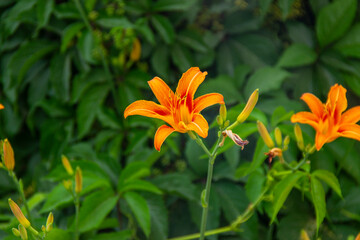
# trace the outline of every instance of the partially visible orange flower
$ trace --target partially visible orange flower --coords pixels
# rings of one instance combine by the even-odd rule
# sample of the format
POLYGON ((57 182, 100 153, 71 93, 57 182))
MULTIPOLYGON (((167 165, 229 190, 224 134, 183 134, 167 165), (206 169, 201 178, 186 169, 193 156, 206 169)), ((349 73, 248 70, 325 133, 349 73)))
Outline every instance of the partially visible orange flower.
POLYGON ((160 104, 151 101, 139 100, 129 105, 124 112, 124 117, 126 118, 131 115, 140 115, 160 119, 169 124, 171 126, 163 125, 159 127, 155 135, 154 145, 156 150, 160 151, 161 145, 169 135, 175 131, 182 133, 190 131, 194 131, 201 137, 206 138, 208 134, 208 123, 200 113, 205 108, 218 103, 220 104, 224 104, 223 96, 218 93, 212 93, 204 95, 194 99, 194 95, 198 87, 204 80, 208 72, 201 72, 198 67, 192 67, 181 76, 175 94, 163 80, 158 77, 153 78, 153 79, 147 82, 160 104))
POLYGON ((4 109, 4 107, 1 103, 0 105, 0 110, 3 109, 4 109))
POLYGON ((324 105, 317 97, 312 94, 308 93, 303 94, 301 98, 310 108, 311 112, 300 112, 295 114, 291 117, 291 121, 308 124, 316 130, 315 144, 318 151, 319 151, 325 143, 328 143, 333 141, 339 137, 351 138, 360 141, 360 126, 356 124, 360 119, 360 106, 354 107, 344 112, 347 108, 346 89, 340 85, 336 84, 329 90, 327 102, 324 105))

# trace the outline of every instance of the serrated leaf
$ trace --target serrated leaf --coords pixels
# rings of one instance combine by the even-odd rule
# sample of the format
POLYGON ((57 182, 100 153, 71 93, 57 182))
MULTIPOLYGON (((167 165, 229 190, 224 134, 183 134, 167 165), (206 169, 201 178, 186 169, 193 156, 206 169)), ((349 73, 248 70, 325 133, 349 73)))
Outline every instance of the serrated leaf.
POLYGON ((292 174, 290 174, 276 184, 274 188, 273 195, 274 195, 273 212, 271 219, 271 223, 272 222, 276 219, 277 214, 283 205, 292 189, 301 177, 305 175, 305 173, 301 172, 296 172, 292 174))
POLYGON ((317 18, 316 29, 318 39, 321 46, 323 47, 327 45, 340 38, 349 28, 355 16, 357 7, 357 0, 337 0, 322 8, 317 18))
POLYGON ((115 195, 109 188, 105 190, 97 191, 86 197, 81 206, 79 216, 79 231, 82 232, 88 231, 97 228, 105 218, 108 214, 115 206, 118 200, 119 196, 115 195))
POLYGON ((334 174, 326 170, 320 169, 318 170, 317 170, 312 173, 312 177, 315 177, 323 181, 328 185, 341 197, 342 197, 342 195, 340 185, 338 180, 334 174))
POLYGON ((153 15, 151 19, 151 21, 154 27, 155 28, 166 43, 169 44, 173 42, 175 37, 175 31, 172 24, 169 20, 169 19, 164 16, 160 15, 153 15))
POLYGON ((317 56, 317 55, 314 50, 303 44, 301 44, 295 43, 286 49, 280 58, 277 64, 278 67, 298 67, 307 65, 311 64, 316 60, 317 56))
POLYGON ((94 85, 89 89, 88 89, 78 105, 76 117, 78 128, 78 138, 80 139, 86 135, 89 131, 95 119, 97 112, 102 104, 110 89, 107 84, 97 84, 99 85, 94 85))
POLYGON ((260 93, 262 94, 270 91, 275 90, 280 88, 282 83, 286 78, 290 76, 290 74, 286 71, 279 68, 271 67, 265 67, 256 71, 249 79, 245 87, 245 94, 248 98, 255 89, 259 89, 260 93))
POLYGON ((142 196, 134 192, 127 192, 124 194, 124 198, 130 207, 135 217, 141 228, 147 237, 149 237, 151 228, 150 211, 146 201, 142 196))
POLYGON ((325 217, 326 213, 326 209, 325 194, 323 187, 320 181, 319 181, 315 178, 311 178, 311 194, 313 202, 315 209, 316 214, 317 232, 318 232, 320 225, 323 221, 325 217))
POLYGON ((85 27, 85 25, 81 22, 76 22, 72 24, 67 26, 64 30, 63 34, 62 35, 61 48, 61 52, 65 52, 66 48, 67 49, 70 42, 80 31, 81 29, 85 27))

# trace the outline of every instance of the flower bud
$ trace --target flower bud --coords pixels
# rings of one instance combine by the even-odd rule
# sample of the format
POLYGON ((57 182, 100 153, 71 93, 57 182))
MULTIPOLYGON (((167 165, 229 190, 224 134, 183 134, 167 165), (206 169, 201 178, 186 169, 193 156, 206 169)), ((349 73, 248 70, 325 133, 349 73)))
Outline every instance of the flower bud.
POLYGON ((277 126, 275 129, 275 139, 276 143, 280 148, 282 144, 282 135, 281 131, 277 126))
POLYGON ((14 215, 17 219, 21 225, 22 225, 26 228, 30 227, 30 223, 23 214, 21 210, 17 204, 12 200, 9 198, 8 200, 10 208, 14 215))
POLYGON ((281 163, 282 162, 284 161, 282 155, 282 150, 279 148, 273 148, 268 152, 264 154, 267 155, 269 159, 269 163, 271 163, 273 158, 275 157, 279 157, 281 163))
POLYGON ((226 120, 224 124, 224 128, 228 127, 230 125, 230 121, 228 120, 226 120))
POLYGON ((41 228, 42 232, 46 232, 46 228, 43 224, 41 228))
POLYGON ((74 173, 71 165, 67 157, 63 155, 61 156, 62 162, 62 163, 66 171, 69 175, 73 175, 73 173, 74 173))
POLYGON ((72 181, 70 180, 63 180, 63 184, 66 190, 71 191, 72 187, 72 181))
POLYGON ((288 148, 288 146, 290 142, 290 138, 287 134, 284 139, 283 146, 283 151, 286 151, 288 148))
POLYGON ((3 109, 4 109, 4 107, 1 103, 0 105, 0 110, 3 109))
POLYGON ((227 118, 227 111, 226 106, 225 104, 221 104, 220 106, 219 113, 220 117, 222 120, 222 122, 225 122, 227 118))
POLYGON ((260 135, 264 141, 265 143, 270 149, 274 148, 274 143, 267 130, 263 123, 259 121, 257 121, 257 124, 258 130, 260 134, 260 135))
POLYGON ((3 142, 2 146, 3 148, 3 156, 4 164, 9 171, 13 171, 15 165, 14 154, 13 150, 7 138, 3 142))
POLYGON ((216 118, 216 121, 219 126, 222 126, 224 122, 223 121, 223 120, 219 114, 216 118))
POLYGON ((258 100, 259 94, 259 89, 256 89, 251 95, 249 98, 247 103, 243 110, 238 116, 236 121, 239 123, 241 123, 245 121, 253 110, 258 100))
POLYGON ((28 240, 28 238, 27 231, 23 225, 19 224, 18 228, 20 233, 20 236, 22 240, 28 240))
POLYGON ((20 237, 20 233, 18 229, 14 228, 12 228, 12 232, 14 236, 19 237, 20 237))
POLYGON ((141 44, 139 40, 139 39, 136 38, 133 42, 132 50, 130 54, 130 59, 135 62, 139 60, 141 55, 141 44))
POLYGON ((297 124, 295 124, 294 129, 295 136, 297 141, 298 148, 303 151, 304 149, 304 143, 303 138, 302 131, 299 125, 297 124))
POLYGON ((52 228, 54 219, 54 217, 52 213, 53 212, 50 212, 47 219, 46 226, 46 232, 50 232, 52 228))
POLYGON ((250 142, 246 140, 242 140, 238 135, 233 133, 232 130, 226 130, 222 132, 223 136, 224 136, 222 141, 219 145, 220 147, 223 146, 226 135, 227 136, 237 145, 241 147, 241 150, 243 150, 245 145, 246 145, 250 142))
POLYGON ((310 239, 306 231, 302 229, 301 231, 300 240, 310 240, 310 239))
POLYGON ((76 169, 75 178, 75 191, 78 195, 81 192, 82 188, 82 180, 83 180, 82 176, 82 172, 80 168, 81 167, 77 167, 76 169))

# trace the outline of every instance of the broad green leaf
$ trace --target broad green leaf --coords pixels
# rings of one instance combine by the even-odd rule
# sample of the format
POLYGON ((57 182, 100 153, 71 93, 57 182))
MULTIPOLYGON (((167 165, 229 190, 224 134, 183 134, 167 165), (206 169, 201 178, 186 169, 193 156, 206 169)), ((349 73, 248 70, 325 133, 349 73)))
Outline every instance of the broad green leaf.
POLYGON ((315 178, 311 178, 311 194, 313 202, 315 209, 316 214, 317 232, 318 232, 320 225, 323 221, 326 214, 326 210, 325 193, 322 185, 320 181, 319 181, 315 178))
POLYGON ((179 44, 176 44, 172 46, 171 51, 171 56, 173 61, 178 68, 181 72, 186 72, 192 65, 193 67, 193 60, 190 52, 186 48, 179 44))
POLYGON ((132 179, 132 180, 125 182, 122 186, 121 184, 118 190, 120 194, 124 192, 137 190, 142 191, 146 191, 151 192, 157 194, 162 194, 162 191, 157 187, 151 183, 147 181, 136 179, 132 179))
POLYGON ((97 20, 96 19, 96 23, 103 27, 108 28, 120 27, 123 28, 132 28, 133 26, 133 25, 127 18, 123 17, 119 18, 101 18, 97 20))
POLYGON ((294 0, 279 0, 278 3, 277 3, 280 8, 282 12, 282 19, 285 20, 290 12, 290 11, 292 7, 293 2, 294 4, 294 0))
POLYGON ((335 44, 334 48, 340 52, 345 56, 360 58, 360 24, 358 23, 351 28, 347 34, 343 37, 335 44))
POLYGON ((273 195, 274 195, 273 210, 271 221, 272 222, 274 221, 279 211, 283 205, 289 194, 295 185, 301 177, 305 176, 305 172, 296 172, 292 174, 290 174, 276 184, 274 188, 273 195))
POLYGON ((186 31, 183 31, 177 35, 177 39, 182 43, 190 48, 194 49, 196 51, 204 53, 208 51, 208 47, 205 44, 201 37, 197 32, 188 30, 184 30, 186 31))
POLYGON ((65 52, 69 45, 69 44, 73 39, 80 31, 81 29, 85 27, 85 25, 81 22, 76 22, 72 24, 67 26, 64 30, 63 34, 62 35, 61 48, 61 52, 65 52))
POLYGON ((70 99, 70 89, 71 67, 71 59, 70 54, 61 54, 54 56, 54 57, 51 62, 50 71, 50 80, 54 89, 56 97, 62 102, 68 102, 70 99))
POLYGON ((88 231, 97 228, 105 218, 115 207, 119 197, 115 195, 110 189, 104 189, 106 190, 97 191, 86 197, 81 206, 79 216, 79 231, 82 232, 88 231))
POLYGON ((147 20, 143 18, 141 18, 136 22, 134 26, 136 30, 142 34, 146 39, 148 41, 152 44, 156 43, 155 42, 155 39, 154 34, 152 30, 149 25, 147 20))
POLYGON ((274 90, 278 89, 280 88, 282 83, 286 78, 290 76, 290 74, 286 71, 279 68, 269 67, 265 67, 256 71, 249 79, 245 87, 245 91, 244 91, 246 96, 249 97, 254 90, 258 88, 260 93, 261 94, 274 90))
POLYGON ((155 48, 150 60, 151 65, 154 70, 159 76, 163 78, 167 78, 169 70, 169 62, 170 64, 169 56, 169 52, 167 47, 165 46, 159 46, 155 48))
POLYGON ((37 18, 39 26, 41 27, 45 26, 48 22, 52 11, 53 11, 54 5, 54 1, 52 0, 39 0, 36 7, 37 9, 37 18))
POLYGON ((124 194, 124 198, 130 207, 135 217, 141 228, 147 237, 149 237, 151 229, 151 224, 150 211, 146 201, 142 196, 134 192, 127 192, 124 194))
POLYGON ((166 206, 162 197, 157 195, 149 194, 143 195, 146 200, 149 207, 151 219, 151 232, 149 238, 149 240, 166 240, 168 235, 168 224, 169 226, 168 212, 166 206))
POLYGON ((20 17, 28 11, 32 9, 35 4, 36 4, 37 0, 23 0, 21 1, 17 1, 17 3, 3 15, 5 19, 3 21, 5 29, 8 31, 10 35, 14 33, 20 24, 24 20, 20 17))
POLYGON ((78 106, 76 114, 76 118, 78 127, 78 138, 80 139, 86 135, 89 131, 95 119, 97 112, 102 104, 108 93, 110 89, 107 84, 98 84, 93 86, 87 90, 84 96, 81 100, 78 106))
POLYGON ((46 199, 46 194, 38 192, 39 193, 35 193, 28 201, 28 205, 31 211, 33 209, 41 203, 46 199))
POLYGON ((151 17, 151 21, 154 27, 155 28, 166 43, 169 44, 173 42, 175 37, 175 31, 172 24, 169 20, 169 19, 164 16, 160 15, 154 15, 151 17))
POLYGON ((128 240, 132 239, 132 234, 130 229, 126 230, 124 230, 115 232, 105 233, 96 234, 96 236, 90 237, 89 240, 128 240))
POLYGON ((291 117, 294 113, 294 111, 286 112, 286 111, 283 106, 278 106, 274 111, 272 116, 271 117, 271 126, 274 127, 278 125, 280 123, 287 120, 290 120, 291 117))
POLYGON ((317 36, 320 44, 323 47, 329 44, 342 37, 344 33, 348 30, 355 16, 357 7, 357 0, 336 0, 322 9, 321 10, 317 18, 316 27, 317 36))
POLYGON ((280 58, 277 64, 278 67, 298 67, 311 64, 316 60, 317 56, 317 55, 314 50, 303 44, 299 44, 295 43, 286 49, 280 58))
POLYGON ((187 199, 196 201, 198 199, 196 195, 196 189, 194 185, 191 181, 189 177, 183 174, 177 173, 171 173, 169 174, 161 175, 155 178, 154 178, 152 182, 159 188, 166 192, 171 193, 169 194, 179 195, 187 199))
POLYGON ((263 173, 259 170, 257 171, 255 171, 249 175, 248 181, 247 181, 245 186, 246 194, 248 198, 251 202, 255 202, 262 192, 264 184, 266 180, 266 178, 263 173))
POLYGON ((316 42, 314 30, 307 25, 301 22, 297 22, 293 21, 295 22, 290 22, 286 24, 288 33, 293 43, 303 44, 311 48, 312 50, 315 46, 315 40, 316 42))
POLYGON ((135 161, 137 162, 132 162, 126 165, 126 166, 122 171, 119 177, 118 183, 119 187, 122 187, 125 182, 129 182, 129 181, 145 177, 150 175, 150 171, 149 167, 145 162, 141 161, 135 161))
POLYGON ((80 37, 78 43, 77 41, 77 45, 80 55, 86 62, 91 63, 97 63, 97 61, 94 57, 93 51, 95 50, 97 46, 92 33, 87 30, 84 30, 80 37))
POLYGON ((67 231, 58 228, 54 228, 48 233, 47 234, 46 239, 49 240, 72 240, 73 238, 73 236, 67 231))
POLYGON ((343 77, 344 77, 346 83, 355 94, 360 97, 360 77, 358 77, 352 74, 343 73, 343 77))
POLYGON ((341 197, 342 197, 341 189, 338 180, 334 174, 326 170, 320 169, 315 171, 312 174, 312 180, 314 176, 315 177, 323 181, 328 185, 341 197))
POLYGON ((15 86, 20 83, 25 76, 30 67, 37 61, 49 53, 53 51, 56 47, 56 43, 40 40, 29 42, 21 47, 13 56, 10 61, 9 67, 15 81, 10 86, 15 86))
POLYGON ((156 11, 184 11, 189 9, 196 1, 194 0, 160 0, 156 2, 155 3, 152 7, 153 10, 156 11))

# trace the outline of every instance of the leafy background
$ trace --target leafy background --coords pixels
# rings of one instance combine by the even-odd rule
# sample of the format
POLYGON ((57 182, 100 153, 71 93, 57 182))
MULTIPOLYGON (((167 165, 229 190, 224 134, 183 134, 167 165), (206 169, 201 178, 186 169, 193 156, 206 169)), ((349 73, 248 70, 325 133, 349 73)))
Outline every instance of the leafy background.
MULTIPOLYGON (((182 73, 193 65, 209 72, 208 77, 196 94, 218 91, 223 94, 229 110, 229 118, 234 120, 253 90, 260 88, 260 99, 248 122, 234 131, 251 142, 243 152, 227 141, 224 148, 229 150, 218 157, 215 167, 208 229, 224 226, 235 219, 260 192, 269 166, 264 163, 266 148, 256 132, 256 120, 260 119, 271 131, 277 126, 293 139, 285 159, 290 163, 297 155, 292 126, 289 120, 292 113, 307 108, 298 98, 305 92, 312 92, 324 101, 330 86, 338 82, 348 89, 347 95, 350 106, 358 105, 360 93, 360 33, 358 0, 260 0, 256 1, 236 0, 136 0, 128 1, 88 0, 80 2, 87 22, 82 17, 78 7, 79 1, 55 0, 1 0, 0 5, 1 102, 6 108, 0 112, 1 138, 9 138, 15 151, 17 175, 23 178, 26 195, 36 219, 35 225, 40 226, 49 211, 54 211, 56 227, 48 239, 70 239, 74 213, 71 198, 60 182, 67 177, 61 163, 61 154, 68 156, 74 166, 82 166, 84 177, 84 188, 80 216, 82 239, 162 239, 198 232, 201 211, 200 194, 205 182, 207 163, 200 148, 185 135, 173 134, 166 140, 160 153, 153 149, 153 136, 160 122, 142 117, 123 118, 123 111, 128 104, 139 99, 155 100, 146 82, 155 76, 161 77, 174 89, 182 73), (136 41, 140 41, 141 57, 137 58, 133 48, 136 41)), ((318 235, 325 239, 346 239, 360 230, 360 174, 359 143, 349 139, 339 139, 311 157, 311 169, 328 169, 339 178, 344 199, 339 198, 332 190, 326 187, 327 215, 318 235)), ((316 234, 315 213, 309 198, 294 189, 274 224, 269 225, 268 202, 263 203, 258 209, 257 214, 242 226, 242 232, 210 237, 208 239, 299 239, 301 229, 306 229, 313 238, 316 234)), ((12 240, 11 229, 16 223, 8 208, 7 198, 19 199, 15 187, 5 171, 0 171, 0 237, 12 240)), ((311 128, 302 126, 307 144, 312 142, 314 134, 311 128)), ((215 118, 218 109, 213 107, 203 112, 208 121, 215 118)), ((210 145, 216 137, 212 129, 206 142, 210 145)))

